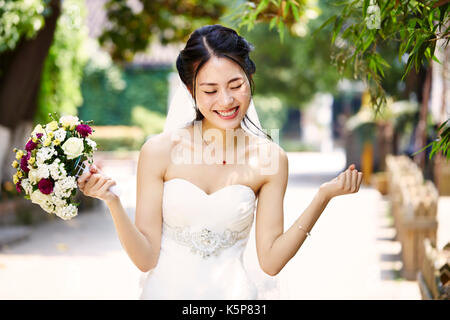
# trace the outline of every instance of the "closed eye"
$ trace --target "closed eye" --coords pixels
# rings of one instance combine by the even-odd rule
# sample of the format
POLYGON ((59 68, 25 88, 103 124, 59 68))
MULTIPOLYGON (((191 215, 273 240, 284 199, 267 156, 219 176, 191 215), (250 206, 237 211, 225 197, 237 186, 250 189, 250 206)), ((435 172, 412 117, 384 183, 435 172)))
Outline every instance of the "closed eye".
MULTIPOLYGON (((217 91, 207 92, 205 90, 205 93, 210 94, 212 94, 216 92, 217 91)), ((236 87, 231 88, 233 89, 237 89, 241 87, 242 85, 242 84, 236 87)))

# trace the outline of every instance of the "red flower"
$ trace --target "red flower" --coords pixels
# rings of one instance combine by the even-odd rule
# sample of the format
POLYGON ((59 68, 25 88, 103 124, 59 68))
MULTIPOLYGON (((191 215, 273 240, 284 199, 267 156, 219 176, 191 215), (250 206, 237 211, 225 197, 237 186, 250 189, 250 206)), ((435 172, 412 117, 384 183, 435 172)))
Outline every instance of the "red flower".
POLYGON ((53 180, 47 179, 41 179, 38 184, 38 189, 44 194, 50 194, 53 190, 54 185, 52 181, 53 180))
POLYGON ((20 167, 25 173, 29 172, 28 164, 28 160, 29 160, 31 156, 31 152, 29 151, 28 151, 26 156, 23 156, 20 161, 20 167))
POLYGON ((83 137, 86 137, 92 133, 92 129, 89 125, 83 124, 81 124, 76 127, 76 131, 83 137))
POLYGON ((16 184, 16 189, 18 193, 21 193, 21 181, 18 181, 16 184))
POLYGON ((30 139, 27 143, 25 148, 27 151, 31 151, 36 148, 37 144, 35 143, 30 139))

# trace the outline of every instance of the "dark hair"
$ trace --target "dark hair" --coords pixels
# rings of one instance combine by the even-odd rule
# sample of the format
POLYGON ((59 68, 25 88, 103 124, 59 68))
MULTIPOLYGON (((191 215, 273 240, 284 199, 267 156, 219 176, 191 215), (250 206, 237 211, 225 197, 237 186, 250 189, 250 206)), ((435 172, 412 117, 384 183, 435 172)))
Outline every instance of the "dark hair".
MULTIPOLYGON (((254 46, 242 37, 238 35, 236 31, 218 24, 207 25, 197 29, 191 34, 184 49, 180 51, 176 61, 176 65, 180 78, 186 86, 192 93, 195 105, 196 117, 194 121, 202 120, 204 117, 196 105, 196 93, 195 86, 197 74, 202 66, 213 56, 228 58, 238 64, 244 71, 250 83, 251 93, 253 97, 254 88, 254 84, 252 76, 256 70, 256 66, 249 56, 249 52, 254 50, 254 46)), ((247 119, 256 128, 267 136, 271 140, 273 140, 271 136, 261 130, 250 120, 246 114, 244 118, 245 127, 250 128, 246 122, 247 119)))

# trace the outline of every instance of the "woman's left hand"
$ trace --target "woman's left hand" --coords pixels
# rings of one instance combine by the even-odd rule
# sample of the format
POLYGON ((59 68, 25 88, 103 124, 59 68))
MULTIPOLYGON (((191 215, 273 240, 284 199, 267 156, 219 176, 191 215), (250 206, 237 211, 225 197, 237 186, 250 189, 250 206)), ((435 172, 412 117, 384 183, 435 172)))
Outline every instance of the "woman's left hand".
POLYGON ((320 191, 329 199, 341 195, 349 194, 358 192, 361 184, 363 174, 355 169, 355 165, 351 164, 346 171, 342 172, 339 176, 328 182, 324 183, 320 186, 320 191))

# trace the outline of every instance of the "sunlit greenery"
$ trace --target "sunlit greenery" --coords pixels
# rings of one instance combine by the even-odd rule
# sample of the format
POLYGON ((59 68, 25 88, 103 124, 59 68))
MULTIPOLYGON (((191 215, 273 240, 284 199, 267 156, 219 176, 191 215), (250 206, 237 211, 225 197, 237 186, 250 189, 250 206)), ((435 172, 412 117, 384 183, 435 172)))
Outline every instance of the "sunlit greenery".
POLYGON ((21 38, 21 37, 30 38, 34 36, 37 31, 41 29, 44 23, 44 15, 50 13, 46 7, 48 0, 17 0, 13 1, 5 0, 0 0, 0 53, 7 50, 13 50, 21 38))
POLYGON ((87 51, 85 46, 87 38, 87 28, 84 21, 86 14, 85 4, 83 0, 65 0, 63 3, 61 16, 59 17, 55 34, 54 39, 44 66, 39 97, 39 106, 35 118, 35 123, 45 123, 49 121, 48 113, 53 112, 58 112, 61 114, 77 114, 77 108, 82 102, 82 97, 80 89, 80 85, 83 74, 83 67, 87 60, 87 51))

